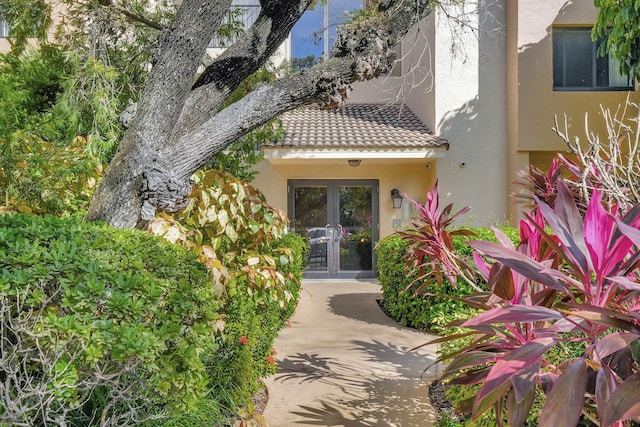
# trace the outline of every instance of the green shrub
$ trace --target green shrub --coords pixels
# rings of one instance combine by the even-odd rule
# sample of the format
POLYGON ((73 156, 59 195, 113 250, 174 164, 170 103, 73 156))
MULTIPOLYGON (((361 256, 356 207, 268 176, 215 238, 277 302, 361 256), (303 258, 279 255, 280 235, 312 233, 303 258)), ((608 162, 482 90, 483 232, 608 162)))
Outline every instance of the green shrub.
MULTIPOLYGON (((295 309, 295 304, 283 304, 274 300, 255 299, 252 294, 237 292, 224 307, 224 311, 226 326, 224 331, 221 349, 209 362, 212 380, 211 389, 214 396, 226 391, 226 405, 249 406, 251 397, 260 387, 260 379, 276 372, 274 341, 279 331, 283 328, 295 309)), ((294 255, 293 261, 280 265, 279 272, 289 279, 287 290, 291 293, 292 301, 298 301, 300 289, 304 255, 307 246, 303 238, 293 234, 286 234, 272 246, 271 250, 275 252, 290 248, 294 255)), ((239 274, 233 280, 242 283, 247 279, 239 274)), ((235 283, 236 287, 245 286, 235 283)))
MULTIPOLYGON (((195 250, 200 256, 200 260, 210 268, 216 288, 226 302, 221 310, 223 330, 219 341, 220 349, 205 361, 210 374, 209 396, 219 401, 228 416, 236 415, 240 407, 250 417, 251 396, 261 387, 259 379, 276 371, 273 344, 278 331, 282 329, 294 311, 298 301, 307 243, 299 236, 286 233, 287 220, 284 213, 268 205, 262 194, 252 187, 229 175, 213 170, 195 175, 196 185, 191 195, 192 201, 186 209, 172 216, 162 214, 150 225, 153 232, 195 250)), ((200 419, 199 410, 192 414, 193 419, 200 419)))
POLYGON ((221 305, 212 285, 209 271, 197 261, 194 253, 139 231, 115 229, 104 224, 79 222, 75 220, 14 214, 0 217, 0 322, 2 326, 0 364, 0 386, 3 397, 0 409, 0 425, 98 425, 102 417, 105 425, 132 425, 143 419, 194 407, 204 394, 209 382, 204 356, 215 354, 219 344, 214 326, 219 318, 221 305))
MULTIPOLYGON (((382 303, 383 309, 402 325, 433 332, 439 334, 443 334, 448 323, 456 320, 468 318, 474 311, 466 304, 452 298, 443 298, 439 295, 467 296, 474 291, 470 286, 461 281, 454 287, 446 278, 441 285, 434 283, 429 283, 420 294, 416 296, 416 290, 423 286, 423 282, 414 282, 418 276, 417 271, 412 271, 406 264, 406 255, 410 244, 398 234, 393 234, 381 240, 376 247, 379 274, 378 278, 382 288, 382 303)), ((469 230, 474 232, 476 236, 453 235, 453 243, 456 253, 461 256, 470 257, 473 250, 464 242, 470 240, 480 239, 496 241, 491 228, 475 228, 469 230)), ((516 242, 518 238, 518 230, 509 226, 499 228, 516 242)))
POLYGON ((0 54, 0 146, 0 212, 19 212, 57 215, 76 212, 87 207, 96 184, 101 174, 100 160, 87 151, 91 139, 79 132, 80 124, 73 112, 59 105, 58 99, 73 68, 64 52, 52 46, 42 46, 18 56, 10 54, 0 54))

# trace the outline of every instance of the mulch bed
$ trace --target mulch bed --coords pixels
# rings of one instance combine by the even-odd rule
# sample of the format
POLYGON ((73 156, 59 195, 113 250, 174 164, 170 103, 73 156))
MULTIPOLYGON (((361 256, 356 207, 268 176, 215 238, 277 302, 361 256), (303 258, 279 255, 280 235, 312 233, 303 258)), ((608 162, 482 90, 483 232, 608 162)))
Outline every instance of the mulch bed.
POLYGON ((445 393, 447 386, 437 379, 429 385, 429 395, 431 403, 438 415, 438 418, 442 418, 446 413, 451 421, 462 423, 468 418, 463 414, 456 413, 455 409, 447 398, 445 393))
POLYGON ((261 390, 256 393, 252 396, 252 400, 254 407, 254 412, 258 414, 262 414, 267 404, 269 399, 267 387, 266 387, 263 382, 261 390))

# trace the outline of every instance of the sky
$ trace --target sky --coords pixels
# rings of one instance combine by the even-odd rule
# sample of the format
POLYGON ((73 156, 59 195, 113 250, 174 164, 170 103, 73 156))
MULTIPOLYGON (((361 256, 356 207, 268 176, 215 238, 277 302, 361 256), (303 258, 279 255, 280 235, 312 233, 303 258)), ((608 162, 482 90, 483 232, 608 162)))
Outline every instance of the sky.
POLYGON ((323 5, 318 2, 314 3, 310 9, 306 11, 294 27, 291 34, 292 52, 292 58, 303 58, 310 55, 317 57, 322 57, 324 50, 324 38, 328 36, 330 49, 336 34, 335 26, 345 21, 345 12, 363 8, 363 0, 326 0, 323 5), (325 8, 327 9, 328 19, 328 31, 322 31, 326 28, 325 21, 325 8))

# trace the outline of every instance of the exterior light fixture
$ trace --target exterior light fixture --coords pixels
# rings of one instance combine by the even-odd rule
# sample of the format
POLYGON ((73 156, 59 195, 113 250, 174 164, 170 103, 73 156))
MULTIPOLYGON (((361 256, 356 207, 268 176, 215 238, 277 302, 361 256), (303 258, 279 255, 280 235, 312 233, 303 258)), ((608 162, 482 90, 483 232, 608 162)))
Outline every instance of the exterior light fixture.
POLYGON ((361 164, 361 160, 359 159, 349 159, 348 162, 349 166, 353 167, 357 167, 361 164))
POLYGON ((394 210, 395 209, 400 209, 402 205, 402 202, 403 198, 399 191, 399 190, 395 188, 391 190, 391 196, 394 210))

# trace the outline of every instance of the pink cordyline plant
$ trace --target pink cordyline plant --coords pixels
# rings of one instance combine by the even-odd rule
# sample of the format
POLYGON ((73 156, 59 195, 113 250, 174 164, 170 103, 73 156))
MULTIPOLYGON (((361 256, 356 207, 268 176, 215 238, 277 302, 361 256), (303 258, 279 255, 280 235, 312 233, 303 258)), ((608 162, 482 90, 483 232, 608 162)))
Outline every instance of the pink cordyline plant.
POLYGON ((440 210, 438 185, 437 181, 434 188, 427 192, 427 202, 423 205, 407 197, 417 209, 417 216, 412 222, 413 228, 411 232, 398 232, 404 239, 411 242, 407 255, 411 263, 410 267, 419 272, 414 282, 419 282, 423 284, 415 291, 419 293, 431 283, 436 282, 441 283, 442 278, 446 277, 455 288, 458 277, 478 291, 483 290, 475 283, 473 267, 455 253, 452 236, 459 235, 474 235, 470 230, 447 230, 457 218, 468 212, 469 208, 465 208, 455 213, 451 213, 453 207, 451 203, 440 210))
MULTIPOLYGON (((496 229, 497 243, 481 241, 468 242, 477 252, 474 256, 478 275, 485 278, 490 293, 468 298, 468 302, 485 310, 460 325, 470 329, 471 343, 457 353, 443 356, 439 360, 451 360, 442 375, 454 384, 481 385, 472 405, 472 414, 476 418, 493 406, 496 410, 497 420, 501 426, 504 408, 510 427, 524 425, 533 404, 536 390, 541 390, 547 395, 539 419, 539 427, 576 426, 583 415, 603 427, 623 426, 626 420, 640 417, 640 376, 638 362, 632 355, 631 347, 637 345, 640 332, 640 204, 622 215, 615 204, 606 210, 598 190, 593 190, 583 218, 571 191, 558 179, 553 208, 535 196, 535 209, 520 224, 521 243, 516 247, 496 229), (553 363, 548 351, 565 343, 584 348, 576 357, 553 363)), ((434 249, 420 249, 433 265, 441 262, 451 275, 457 271, 448 264, 456 261, 447 255, 441 260, 441 247, 448 247, 447 234, 440 232, 431 232, 423 244, 428 245, 435 241, 434 249)), ((429 216, 437 219, 437 188, 429 194, 429 206, 436 208, 429 216)), ((459 334, 431 342, 441 342, 463 336, 459 334)))

